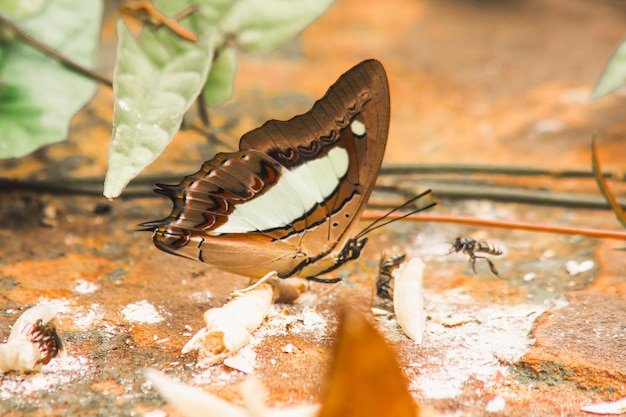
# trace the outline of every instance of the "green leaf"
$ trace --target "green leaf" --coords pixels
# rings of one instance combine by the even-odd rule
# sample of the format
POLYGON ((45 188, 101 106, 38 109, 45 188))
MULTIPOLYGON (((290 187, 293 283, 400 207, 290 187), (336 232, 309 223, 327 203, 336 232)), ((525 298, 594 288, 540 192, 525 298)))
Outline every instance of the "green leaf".
POLYGON ((608 60, 602 73, 591 95, 592 100, 598 99, 613 92, 626 84, 626 39, 619 46, 608 60))
POLYGON ((157 158, 178 130, 184 113, 194 101, 205 82, 211 63, 213 37, 205 34, 195 43, 186 42, 162 31, 158 39, 151 31, 144 31, 139 40, 135 39, 122 21, 118 21, 117 31, 119 39, 118 56, 114 79, 115 107, 113 136, 109 152, 109 167, 105 178, 104 195, 108 198, 117 197, 130 181, 157 158), (187 47, 181 47, 183 42, 187 43, 187 47), (180 50, 174 50, 173 46, 178 46, 180 50), (168 38, 164 42, 159 38, 168 38))
MULTIPOLYGON (((43 146, 66 140, 70 121, 74 114, 90 100, 96 90, 96 83, 64 67, 54 59, 34 49, 30 46, 15 38, 0 45, 0 133, 0 159, 24 156, 43 146)), ((102 5, 99 0, 85 0, 78 2, 71 0, 50 0, 41 14, 16 22, 20 28, 70 58, 88 67, 94 62, 99 40, 102 5)), ((0 8, 8 5, 0 0, 0 8)))
POLYGON ((293 38, 325 12, 335 0, 240 0, 234 3, 228 12, 219 23, 219 31, 224 34, 234 34, 238 45, 249 51, 260 52, 266 52, 293 38))
POLYGON ((205 101, 208 105, 212 105, 216 106, 231 98, 233 91, 236 72, 236 52, 233 48, 225 47, 219 54, 213 64, 206 83, 203 90, 203 94, 205 101))
POLYGON ((0 0, 0 10, 9 16, 13 19, 23 19, 34 15, 41 12, 47 3, 47 0, 0 0))
MULTIPOLYGON (((210 70, 215 48, 223 50, 215 63, 215 71, 211 74, 203 93, 209 103, 216 104, 225 100, 232 92, 236 63, 234 50, 227 46, 227 39, 234 36, 238 44, 247 49, 255 51, 269 50, 292 38, 325 11, 333 1, 326 0, 196 0, 197 11, 180 22, 199 36, 198 43, 181 40, 164 27, 155 33, 145 30, 136 41, 123 24, 118 25, 118 58, 114 77, 115 109, 113 137, 109 153, 109 169, 106 175, 104 195, 109 198, 117 197, 132 178, 155 160, 169 143, 179 128, 184 113, 203 90, 210 70)), ((167 16, 174 16, 188 6, 188 0, 155 0, 155 7, 167 16)))

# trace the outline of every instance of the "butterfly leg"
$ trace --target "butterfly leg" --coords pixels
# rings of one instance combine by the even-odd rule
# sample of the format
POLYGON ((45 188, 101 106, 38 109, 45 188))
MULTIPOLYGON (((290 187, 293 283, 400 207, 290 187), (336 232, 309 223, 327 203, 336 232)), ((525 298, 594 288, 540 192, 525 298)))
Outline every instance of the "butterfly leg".
POLYGON ((242 289, 233 291, 230 296, 230 298, 235 298, 258 287, 260 285, 278 276, 277 272, 275 271, 271 271, 263 277, 261 278, 251 285, 242 289))
POLYGON ((326 284, 334 284, 342 281, 342 278, 336 277, 338 278, 329 278, 329 279, 314 277, 307 277, 306 279, 310 281, 315 282, 326 284))

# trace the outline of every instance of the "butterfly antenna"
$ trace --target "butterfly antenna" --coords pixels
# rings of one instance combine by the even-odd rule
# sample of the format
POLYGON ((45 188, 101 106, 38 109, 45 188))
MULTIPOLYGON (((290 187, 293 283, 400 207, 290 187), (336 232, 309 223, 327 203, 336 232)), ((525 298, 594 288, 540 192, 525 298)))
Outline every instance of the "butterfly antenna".
POLYGON ((399 206, 396 207, 391 210, 371 223, 355 236, 356 241, 376 229, 383 227, 395 221, 400 220, 414 214, 432 207, 437 203, 433 201, 424 206, 420 206, 408 212, 400 217, 383 222, 387 218, 392 214, 412 204, 422 198, 430 194, 431 189, 411 198, 399 206))

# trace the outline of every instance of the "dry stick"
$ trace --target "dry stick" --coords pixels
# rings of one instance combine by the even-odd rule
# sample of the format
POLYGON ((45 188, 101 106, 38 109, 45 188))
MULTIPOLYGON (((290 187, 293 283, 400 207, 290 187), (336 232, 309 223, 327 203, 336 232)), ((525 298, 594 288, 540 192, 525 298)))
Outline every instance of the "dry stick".
POLYGON ((7 18, 0 13, 0 26, 6 26, 18 37, 33 47, 54 58, 63 65, 72 70, 98 82, 112 89, 112 81, 104 76, 100 75, 76 62, 65 56, 58 51, 42 43, 37 39, 22 30, 7 18))
MULTIPOLYGON (((599 209, 608 209, 609 207, 603 197, 598 195, 573 194, 548 192, 541 190, 515 190, 498 187, 459 186, 447 184, 434 186, 436 198, 487 200, 531 204, 538 204, 559 207, 569 207, 599 209)), ((15 190, 43 192, 58 195, 101 195, 101 186, 103 179, 98 177, 82 178, 60 178, 53 180, 25 180, 9 179, 0 177, 0 190, 5 191, 15 190)), ((156 182, 167 183, 178 183, 186 174, 183 173, 165 176, 143 176, 132 181, 121 196, 123 198, 134 198, 157 197, 151 190, 156 182)), ((384 205, 376 204, 375 200, 371 200, 367 206, 374 209, 379 209, 398 206, 386 200, 384 205)), ((202 131, 198 126, 192 126, 192 128, 202 131)), ((220 143, 225 144, 217 138, 220 143)))
MULTIPOLYGON (((494 227, 542 232, 555 233, 574 235, 582 235, 587 237, 626 240, 626 232, 572 227, 534 224, 535 223, 529 223, 482 219, 466 217, 424 214, 415 214, 403 218, 410 221, 428 222, 466 224, 475 226, 494 227)), ((385 214, 381 212, 367 212, 360 218, 363 220, 373 220, 378 218, 385 214)), ((399 213, 386 217, 391 220, 400 218, 403 214, 399 213)))
MULTIPOLYGON (((559 178, 593 178, 593 174, 587 170, 555 170, 524 167, 497 166, 462 164, 421 164, 384 164, 380 171, 380 175, 400 175, 423 174, 474 174, 497 175, 520 176, 543 176, 559 178)), ((621 180, 625 179, 617 172, 605 171, 603 176, 607 178, 612 178, 621 180)))
POLYGON ((595 133, 591 139, 591 150, 592 170, 598 186, 603 195, 616 216, 618 221, 626 228, 626 216, 619 203, 609 188, 603 176, 599 161, 597 155, 595 145, 595 133))

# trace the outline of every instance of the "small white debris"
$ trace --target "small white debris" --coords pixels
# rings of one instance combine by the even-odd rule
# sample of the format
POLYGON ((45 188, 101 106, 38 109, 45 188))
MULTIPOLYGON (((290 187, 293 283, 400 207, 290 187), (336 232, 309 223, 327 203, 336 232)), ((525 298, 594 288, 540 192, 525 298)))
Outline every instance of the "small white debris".
POLYGON ((616 401, 612 401, 604 403, 599 403, 583 406, 585 407, 580 407, 581 410, 589 413, 600 414, 622 414, 626 413, 626 397, 616 401))
POLYGON ((153 411, 149 411, 143 414, 144 416, 145 417, 167 417, 167 412, 163 410, 151 410, 153 411))
POLYGON ((256 361, 256 354, 253 348, 248 345, 241 349, 236 353, 232 356, 225 358, 223 362, 226 366, 240 371, 244 373, 249 374, 253 372, 256 361))
POLYGON ((373 307, 372 306, 371 311, 374 316, 387 316, 391 313, 389 311, 384 309, 373 307))
POLYGON ((449 314, 445 316, 434 315, 430 317, 432 322, 447 327, 454 327, 462 325, 476 320, 476 318, 467 314, 462 313, 458 314, 449 314))
POLYGON ((422 283, 425 264, 418 258, 412 258, 393 272, 394 280, 394 288, 393 301, 396 320, 406 335, 417 343, 421 344, 426 324, 426 316, 424 308, 424 299, 422 283))
POLYGON ((80 294, 88 294, 93 293, 99 289, 99 285, 85 280, 80 279, 82 280, 77 280, 75 285, 74 287, 74 291, 80 294))
POLYGON ((75 326, 83 330, 86 330, 92 327, 94 322, 102 320, 104 316, 104 312, 102 307, 99 304, 96 303, 89 305, 88 310, 86 314, 74 314, 74 326, 75 326))
POLYGON ((311 308, 309 306, 305 306, 302 311, 301 316, 304 327, 312 329, 315 328, 322 328, 326 326, 326 320, 311 308))
POLYGON ((574 260, 571 260, 566 263, 566 270, 570 276, 575 276, 581 273, 586 272, 592 269, 595 265, 594 260, 587 260, 580 263, 574 260))
POLYGON ((535 279, 537 275, 537 274, 533 272, 528 272, 530 273, 526 273, 523 277, 523 279, 525 282, 529 282, 535 279))
POLYGON ((290 343, 286 344, 288 345, 283 346, 281 350, 282 350, 283 353, 293 353, 294 351, 294 345, 290 343))
POLYGON ((499 396, 496 396, 496 397, 489 401, 486 406, 486 411, 491 413, 500 412, 504 409, 506 403, 505 399, 499 396))
POLYGON ((195 292, 191 294, 190 295, 191 300, 197 303, 205 303, 210 301, 212 297, 212 296, 211 292, 207 291, 203 291, 199 292, 195 292))
POLYGON ((146 300, 142 300, 135 303, 128 304, 122 309, 122 313, 126 321, 133 323, 145 323, 152 324, 162 322, 164 319, 158 312, 155 307, 146 300))
POLYGON ((202 366, 220 363, 246 345, 251 340, 251 333, 259 327, 265 318, 272 302, 273 294, 272 287, 268 284, 261 284, 256 288, 244 293, 221 307, 207 310, 204 314, 205 326, 183 347, 182 352, 184 354, 194 350, 198 350, 198 364, 202 366))
POLYGON ((609 402, 597 403, 586 406, 581 407, 581 410, 587 412, 597 414, 612 414, 614 415, 626 413, 626 397, 621 399, 613 402, 609 402))
POLYGON ((163 396, 179 410, 184 417, 201 417, 210 416, 229 417, 266 416, 313 417, 319 413, 319 405, 307 405, 274 409, 268 408, 264 402, 266 394, 262 384, 256 379, 249 377, 240 385, 240 389, 245 407, 237 406, 218 397, 200 390, 172 380, 156 370, 148 369, 145 374, 159 392, 163 396))

